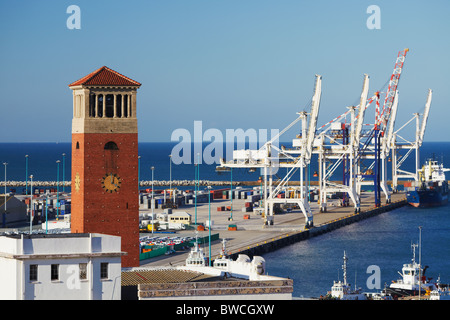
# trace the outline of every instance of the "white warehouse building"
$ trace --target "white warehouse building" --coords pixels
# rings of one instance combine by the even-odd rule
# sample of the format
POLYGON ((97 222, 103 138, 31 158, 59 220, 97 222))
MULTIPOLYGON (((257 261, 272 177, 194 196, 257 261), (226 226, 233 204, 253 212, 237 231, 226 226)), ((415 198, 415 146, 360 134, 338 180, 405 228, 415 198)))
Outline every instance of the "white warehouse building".
POLYGON ((0 300, 121 300, 121 256, 125 254, 121 249, 121 238, 117 236, 81 233, 77 234, 66 233, 68 234, 39 234, 27 235, 23 234, 0 236, 0 296, 0 300))

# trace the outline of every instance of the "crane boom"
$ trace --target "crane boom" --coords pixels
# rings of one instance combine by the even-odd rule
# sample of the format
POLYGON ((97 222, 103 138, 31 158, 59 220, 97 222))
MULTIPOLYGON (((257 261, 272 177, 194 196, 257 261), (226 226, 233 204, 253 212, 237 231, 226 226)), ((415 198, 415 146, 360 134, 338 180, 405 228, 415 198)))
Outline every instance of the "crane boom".
MULTIPOLYGON (((388 89, 383 106, 383 110, 381 114, 378 118, 378 126, 383 120, 383 114, 386 112, 384 116, 384 122, 387 123, 391 110, 396 93, 398 85, 402 71, 406 55, 409 50, 407 47, 405 50, 399 51, 394 68, 393 72, 390 79, 388 89)), ((386 125, 382 127, 382 131, 386 130, 386 125)))
POLYGON ((315 137, 315 133, 317 125, 317 121, 320 103, 321 95, 321 84, 322 76, 316 74, 316 80, 314 94, 312 98, 312 103, 308 129, 307 134, 306 148, 305 159, 305 163, 309 163, 312 155, 312 150, 313 142, 315 137))
POLYGON ((419 135, 419 146, 421 146, 423 141, 425 131, 428 117, 431 104, 432 96, 432 91, 433 90, 429 89, 426 103, 424 113, 422 117, 422 122, 419 135))
POLYGON ((360 136, 363 124, 365 111, 367 108, 366 106, 369 87, 369 76, 366 74, 364 74, 364 78, 363 87, 361 95, 358 114, 358 118, 355 131, 354 134, 354 147, 358 147, 359 145, 360 140, 360 136))
POLYGON ((393 136, 396 117, 398 105, 398 90, 395 95, 391 111, 390 117, 387 134, 383 137, 381 149, 383 153, 383 156, 386 157, 390 150, 392 145, 391 144, 392 138, 393 136))

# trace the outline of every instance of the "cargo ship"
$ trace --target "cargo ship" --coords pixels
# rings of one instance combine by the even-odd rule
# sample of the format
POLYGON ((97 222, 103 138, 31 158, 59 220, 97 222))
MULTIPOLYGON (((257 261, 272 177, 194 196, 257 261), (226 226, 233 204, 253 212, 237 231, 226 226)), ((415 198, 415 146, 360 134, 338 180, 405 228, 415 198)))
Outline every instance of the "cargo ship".
POLYGON ((448 192, 449 194, 448 182, 445 177, 445 172, 450 170, 443 168, 443 164, 433 159, 429 159, 419 172, 419 185, 412 190, 407 190, 407 202, 414 207, 431 207, 444 205, 448 203, 448 192))

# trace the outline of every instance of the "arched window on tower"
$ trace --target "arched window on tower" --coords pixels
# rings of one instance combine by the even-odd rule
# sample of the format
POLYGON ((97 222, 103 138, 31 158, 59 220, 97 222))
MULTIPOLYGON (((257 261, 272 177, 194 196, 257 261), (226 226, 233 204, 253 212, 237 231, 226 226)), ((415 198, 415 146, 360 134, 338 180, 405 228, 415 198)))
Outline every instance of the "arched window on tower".
POLYGON ((122 96, 123 95, 119 94, 117 95, 116 96, 116 116, 120 118, 122 117, 122 96))
POLYGON ((103 117, 103 111, 104 95, 102 94, 100 94, 96 97, 98 97, 98 102, 97 109, 98 107, 97 113, 98 117, 103 117))
POLYGON ((96 98, 97 98, 96 95, 91 93, 90 95, 89 104, 89 117, 95 117, 96 115, 96 108, 95 110, 96 98))
POLYGON ((128 94, 124 95, 124 109, 123 107, 124 112, 123 117, 126 117, 124 118, 128 117, 128 95, 126 95, 128 94))
POLYGON ((106 143, 104 147, 105 150, 119 150, 119 149, 116 143, 112 141, 110 141, 106 143))
POLYGON ((105 104, 106 102, 106 107, 105 111, 106 115, 105 116, 109 118, 112 118, 114 114, 114 95, 110 94, 108 94, 107 96, 106 94, 105 104))

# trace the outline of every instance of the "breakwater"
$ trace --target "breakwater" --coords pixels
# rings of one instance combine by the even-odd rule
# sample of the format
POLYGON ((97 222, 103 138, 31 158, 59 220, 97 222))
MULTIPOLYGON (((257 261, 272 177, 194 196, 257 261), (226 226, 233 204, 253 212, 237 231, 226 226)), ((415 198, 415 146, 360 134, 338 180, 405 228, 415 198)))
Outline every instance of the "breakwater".
MULTIPOLYGON (((196 180, 174 180, 170 181, 166 180, 154 180, 153 183, 154 187, 164 186, 168 186, 172 185, 173 187, 182 186, 195 186, 196 180)), ((34 187, 49 187, 64 186, 71 187, 71 181, 33 181, 32 183, 34 187)), ((203 180, 199 180, 198 183, 201 186, 230 186, 230 181, 219 181, 203 180)), ((26 181, 6 181, 6 185, 9 187, 26 187, 26 181)), ((233 181, 233 186, 256 185, 260 185, 256 182, 252 182, 244 181, 243 182, 237 181, 233 181)), ((140 181, 140 187, 151 187, 152 185, 152 181, 140 181)), ((5 182, 0 180, 0 187, 5 187, 5 182)), ((32 181, 28 181, 28 187, 30 187, 32 181)))
MULTIPOLYGON (((154 186, 169 186, 171 185, 175 187, 180 186, 195 186, 197 181, 193 180, 154 180, 153 183, 154 186)), ((55 187, 59 185, 60 187, 64 186, 71 187, 71 181, 33 181, 33 186, 42 187, 55 187)), ((222 181, 210 180, 199 180, 198 183, 201 186, 230 186, 231 182, 226 180, 222 181)), ((232 181, 233 186, 260 186, 262 183, 255 181, 232 181)), ((27 182, 23 181, 6 181, 6 185, 9 187, 25 187, 27 182)), ((153 181, 143 180, 139 182, 141 187, 151 187, 153 181)), ((287 184, 290 186, 298 186, 300 181, 291 181, 287 184)), ((318 181, 310 181, 309 185, 314 186, 318 186, 318 181)), ((0 187, 5 187, 5 181, 0 181, 0 187)), ((399 181, 398 185, 403 185, 404 181, 399 181)), ((273 185, 277 185, 277 181, 273 181, 273 185)), ((28 181, 28 186, 31 186, 31 181, 28 181)), ((391 184, 391 182, 389 181, 386 183, 391 184)))

